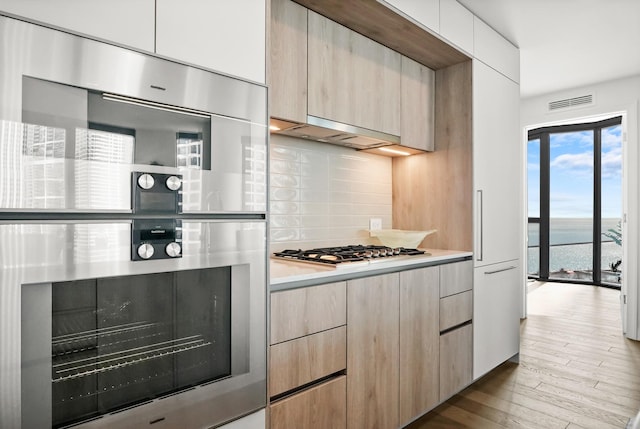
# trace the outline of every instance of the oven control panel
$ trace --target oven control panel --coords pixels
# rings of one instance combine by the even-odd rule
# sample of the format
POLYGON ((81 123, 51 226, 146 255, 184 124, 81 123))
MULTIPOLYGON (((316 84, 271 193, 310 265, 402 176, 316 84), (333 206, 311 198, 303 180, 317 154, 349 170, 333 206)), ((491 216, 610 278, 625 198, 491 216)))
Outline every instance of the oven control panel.
POLYGON ((133 172, 132 177, 132 205, 134 213, 157 214, 170 214, 181 213, 182 209, 182 175, 139 172, 133 172))
POLYGON ((149 219, 147 220, 133 220, 132 225, 132 235, 131 258, 134 261, 178 258, 182 257, 182 224, 181 220, 175 219, 149 219))

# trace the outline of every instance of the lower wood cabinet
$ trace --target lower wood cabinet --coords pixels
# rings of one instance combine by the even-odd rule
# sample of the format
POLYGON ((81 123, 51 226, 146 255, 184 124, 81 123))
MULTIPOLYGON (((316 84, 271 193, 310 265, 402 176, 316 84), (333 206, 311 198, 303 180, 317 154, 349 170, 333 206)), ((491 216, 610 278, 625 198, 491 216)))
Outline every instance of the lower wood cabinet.
POLYGON ((296 289, 274 292, 270 294, 271 315, 270 344, 274 344, 344 325, 346 321, 346 281, 296 289))
POLYGON ((453 295, 440 299, 439 322, 441 332, 471 320, 473 315, 473 304, 472 299, 473 292, 471 290, 453 295))
POLYGON ((270 429, 347 429, 346 418, 346 376, 341 376, 271 404, 270 409, 270 429))
POLYGON ((347 391, 348 429, 395 428, 399 426, 398 402, 399 372, 399 273, 383 275, 347 281, 347 372, 348 376, 347 391))
POLYGON ((472 324, 468 324, 461 327, 440 335, 440 400, 444 401, 471 383, 473 374, 472 371, 473 357, 472 353, 473 339, 472 324))
POLYGON ((438 317, 439 313, 439 266, 400 272, 400 328, 399 333, 400 357, 400 382, 399 403, 400 423, 405 424, 429 410, 439 403, 439 338, 440 334, 438 317))
POLYGON ((298 387, 346 369, 346 327, 343 326, 274 345, 270 347, 269 393, 273 397, 298 387))
POLYGON ((467 261, 351 280, 350 281, 271 293, 272 316, 269 373, 269 396, 274 400, 271 404, 271 428, 306 428, 391 429, 403 426, 427 412, 469 384, 472 379, 472 296, 470 275, 465 271, 473 269, 467 261), (447 284, 442 288, 443 276, 447 284))

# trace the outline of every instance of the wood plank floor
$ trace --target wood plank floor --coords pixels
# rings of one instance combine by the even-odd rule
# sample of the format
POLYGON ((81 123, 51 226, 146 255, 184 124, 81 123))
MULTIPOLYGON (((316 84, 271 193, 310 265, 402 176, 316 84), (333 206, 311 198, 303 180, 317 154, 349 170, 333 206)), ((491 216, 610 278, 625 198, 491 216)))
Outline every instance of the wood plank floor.
POLYGON ((631 417, 636 415, 640 409, 640 343, 626 339, 621 335, 620 291, 590 286, 556 283, 544 283, 528 293, 528 318, 521 323, 521 343, 520 364, 505 363, 471 386, 408 427, 409 429, 442 428, 486 428, 575 429, 583 428, 602 429, 624 428, 631 417))

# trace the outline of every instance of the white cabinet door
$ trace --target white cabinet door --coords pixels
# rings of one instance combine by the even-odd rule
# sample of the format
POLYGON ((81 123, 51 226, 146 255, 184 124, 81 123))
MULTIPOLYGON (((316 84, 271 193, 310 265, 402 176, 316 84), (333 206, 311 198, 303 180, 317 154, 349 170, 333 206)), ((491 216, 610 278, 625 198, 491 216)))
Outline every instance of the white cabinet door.
POLYGON ((440 31, 439 22, 439 12, 440 4, 439 0, 379 0, 377 1, 392 7, 413 20, 418 23, 437 33, 440 31))
POLYGON ((471 12, 461 5, 455 0, 440 0, 440 35, 470 54, 474 53, 474 16, 471 12))
POLYGON ((40 22, 131 47, 151 52, 154 50, 154 0, 55 0, 1 0, 0 5, 0 10, 40 22))
POLYGON ((474 56, 502 73, 514 81, 519 83, 520 75, 520 66, 519 49, 513 45, 498 33, 477 17, 474 17, 474 56))
POLYGON ((266 53, 265 38, 266 12, 264 0, 211 1, 207 0, 157 0, 156 52, 161 55, 261 83, 265 83, 265 57, 266 53))
POLYGON ((474 194, 475 266, 481 266, 520 258, 521 232, 520 206, 522 202, 520 163, 521 145, 519 129, 519 86, 509 79, 479 61, 473 60, 473 146, 474 194))
POLYGON ((477 379, 508 359, 519 353, 519 340, 520 336, 519 325, 521 280, 519 261, 515 260, 474 269, 473 308, 473 380, 477 379))

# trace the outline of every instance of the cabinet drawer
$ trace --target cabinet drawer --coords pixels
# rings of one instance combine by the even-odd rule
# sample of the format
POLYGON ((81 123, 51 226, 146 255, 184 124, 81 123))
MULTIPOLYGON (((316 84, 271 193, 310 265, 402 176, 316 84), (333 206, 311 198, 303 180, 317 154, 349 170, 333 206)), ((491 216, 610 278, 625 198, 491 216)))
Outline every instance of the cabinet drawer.
POLYGON ((472 289, 473 281, 473 261, 470 260, 461 262, 446 264, 440 266, 440 296, 441 298, 452 295, 472 289))
POLYGON ((319 379, 342 370, 346 368, 346 326, 337 328, 270 346, 269 392, 271 397, 319 379))
POLYGON ((275 344, 347 324, 346 323, 346 282, 341 282, 271 293, 271 317, 270 344, 275 344))
POLYGON ((327 429, 346 429, 346 376, 341 376, 270 405, 270 429, 289 429, 293 428, 306 429, 322 428, 327 429))
POLYGON ((453 295, 440 299, 439 323, 440 327, 440 331, 443 331, 472 319, 473 307, 472 297, 473 293, 472 290, 453 295))
POLYGON ((471 383, 472 379, 472 350, 473 344, 472 325, 469 324, 449 332, 440 336, 440 401, 444 401, 471 383))

